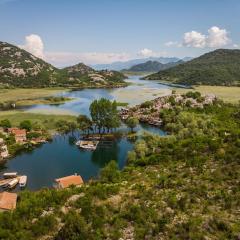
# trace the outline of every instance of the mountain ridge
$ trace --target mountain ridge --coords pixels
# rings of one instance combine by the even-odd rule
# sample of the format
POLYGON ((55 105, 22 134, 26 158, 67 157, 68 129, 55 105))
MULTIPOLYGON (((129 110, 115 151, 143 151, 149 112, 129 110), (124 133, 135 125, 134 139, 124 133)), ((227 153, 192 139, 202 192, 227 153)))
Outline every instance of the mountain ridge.
POLYGON ((135 65, 128 69, 124 69, 123 71, 136 72, 156 72, 167 69, 171 67, 172 67, 184 62, 181 60, 180 60, 176 62, 171 62, 164 64, 157 61, 148 60, 147 62, 135 65))
MULTIPOLYGON (((150 57, 148 58, 142 58, 125 61, 119 61, 108 64, 96 64, 91 66, 96 70, 106 69, 120 71, 124 69, 127 69, 135 65, 147 62, 148 61, 157 61, 163 64, 169 63, 172 62, 176 62, 182 59, 175 57, 150 57)), ((188 57, 185 59, 189 59, 188 57)))
POLYGON ((178 84, 197 85, 209 85, 232 86, 240 86, 240 74, 239 70, 240 66, 240 50, 234 49, 218 49, 211 52, 206 53, 197 58, 174 67, 161 71, 157 73, 146 76, 144 79, 153 80, 160 80, 178 84))
POLYGON ((0 84, 3 87, 20 87, 24 88, 29 87, 54 87, 56 86, 69 87, 108 87, 127 85, 123 80, 126 78, 123 74, 115 71, 97 71, 90 67, 82 63, 81 63, 61 69, 57 68, 43 60, 16 46, 5 42, 0 42, 0 84))

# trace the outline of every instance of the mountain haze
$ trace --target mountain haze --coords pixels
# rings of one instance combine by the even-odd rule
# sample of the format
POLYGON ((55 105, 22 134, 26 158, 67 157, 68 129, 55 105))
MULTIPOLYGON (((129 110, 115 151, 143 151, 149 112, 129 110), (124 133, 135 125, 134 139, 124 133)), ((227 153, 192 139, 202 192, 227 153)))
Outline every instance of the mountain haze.
POLYGON ((147 62, 148 61, 156 61, 161 63, 164 64, 172 62, 176 62, 180 60, 179 58, 173 57, 148 57, 150 58, 135 59, 123 62, 114 62, 110 64, 99 64, 93 65, 93 68, 97 70, 105 69, 112 70, 120 71, 121 70, 130 68, 135 65, 147 62))

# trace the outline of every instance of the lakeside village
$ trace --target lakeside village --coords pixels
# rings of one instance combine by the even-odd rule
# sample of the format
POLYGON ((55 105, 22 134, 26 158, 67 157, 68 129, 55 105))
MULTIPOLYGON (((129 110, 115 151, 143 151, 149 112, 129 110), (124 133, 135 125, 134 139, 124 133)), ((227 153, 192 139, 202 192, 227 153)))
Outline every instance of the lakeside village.
MULTIPOLYGON (((164 128, 164 122, 161 118, 162 111, 174 111, 186 108, 202 108, 206 105, 212 105, 217 100, 216 96, 212 94, 206 95, 202 95, 198 92, 188 92, 185 94, 178 94, 174 91, 169 95, 160 97, 151 101, 147 101, 139 105, 127 108, 122 108, 119 112, 117 109, 117 105, 116 101, 111 102, 111 101, 103 98, 99 100, 94 100, 91 105, 89 110, 90 110, 91 119, 85 115, 78 116, 76 125, 70 124, 73 129, 78 129, 82 132, 84 137, 76 142, 77 146, 85 150, 96 150, 97 146, 105 136, 109 136, 111 132, 114 134, 113 129, 118 128, 121 124, 120 118, 132 131, 141 122, 164 128)), ((18 147, 31 144, 32 145, 36 145, 44 143, 48 140, 48 134, 42 130, 32 130, 31 123, 27 120, 21 123, 19 128, 12 128, 10 123, 6 120, 3 120, 6 122, 1 122, 0 135, 0 153, 1 159, 5 159, 10 156, 9 151, 13 152, 13 146, 18 147)), ((16 208, 17 202, 17 193, 9 192, 6 190, 12 190, 18 183, 22 189, 27 185, 27 176, 20 176, 15 172, 3 174, 3 179, 0 179, 0 186, 5 190, 0 195, 0 211, 12 210, 16 208)), ((62 177, 54 180, 53 188, 62 189, 72 186, 80 186, 84 183, 82 177, 75 173, 74 175, 62 177)), ((57 125, 60 132, 66 129, 66 121, 59 121, 57 125)))

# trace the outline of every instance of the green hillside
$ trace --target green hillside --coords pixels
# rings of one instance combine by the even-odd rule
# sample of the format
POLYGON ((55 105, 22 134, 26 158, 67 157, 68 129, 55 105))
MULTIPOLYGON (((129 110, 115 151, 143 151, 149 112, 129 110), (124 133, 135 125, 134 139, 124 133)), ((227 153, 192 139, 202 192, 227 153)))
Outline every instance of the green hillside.
POLYGON ((113 71, 96 71, 82 63, 78 64, 74 66, 62 69, 58 69, 46 62, 34 56, 26 51, 15 46, 4 42, 0 42, 0 85, 3 87, 18 87, 25 88, 52 87, 56 86, 71 87, 108 87, 125 85, 124 78, 126 77, 121 73, 113 71))
POLYGON ((181 59, 180 61, 167 63, 165 64, 161 63, 157 61, 147 61, 147 62, 135 65, 128 69, 123 71, 136 72, 156 72, 167 69, 171 67, 172 67, 184 62, 181 59))
POLYGON ((220 103, 201 109, 192 109, 175 107, 174 111, 165 109, 160 113, 163 120, 163 129, 168 130, 169 136, 161 136, 145 134, 136 142, 133 150, 129 153, 127 166, 120 172, 115 161, 110 162, 102 171, 98 180, 88 182, 83 187, 58 190, 44 188, 38 192, 22 191, 19 195, 17 209, 12 212, 0 213, 0 239, 23 240, 45 239, 52 240, 68 240, 85 239, 92 240, 147 239, 151 240, 188 239, 200 240, 207 239, 239 239, 240 227, 239 223, 240 215, 239 209, 240 203, 239 175, 240 167, 239 139, 240 133, 240 120, 239 107, 220 103))
POLYGON ((174 83, 180 84, 197 85, 207 85, 236 86, 240 86, 240 50, 219 49, 212 52, 207 53, 201 56, 190 61, 171 68, 145 77, 145 79, 156 80, 168 81, 174 83))

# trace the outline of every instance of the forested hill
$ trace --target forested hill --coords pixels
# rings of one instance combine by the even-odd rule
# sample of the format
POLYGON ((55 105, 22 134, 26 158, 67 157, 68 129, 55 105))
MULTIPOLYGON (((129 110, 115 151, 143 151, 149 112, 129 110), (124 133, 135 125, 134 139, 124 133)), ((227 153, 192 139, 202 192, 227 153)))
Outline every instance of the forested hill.
POLYGON ((125 71, 136 72, 156 72, 167 69, 171 67, 172 67, 184 62, 181 60, 180 60, 176 62, 172 62, 164 64, 157 61, 147 61, 147 62, 135 65, 128 69, 123 70, 125 71))
POLYGON ((0 42, 0 85, 3 87, 21 87, 25 88, 32 87, 34 88, 39 87, 51 87, 55 86, 78 87, 110 87, 124 85, 126 83, 122 80, 126 77, 121 73, 113 71, 97 71, 81 63, 74 66, 63 69, 58 69, 50 64, 41 59, 18 47, 5 42, 0 42))
POLYGON ((233 86, 233 85, 240 86, 240 50, 220 49, 207 53, 203 55, 188 62, 179 65, 174 67, 145 77, 145 79, 158 80, 168 81, 173 83, 193 85, 214 85, 233 86))

